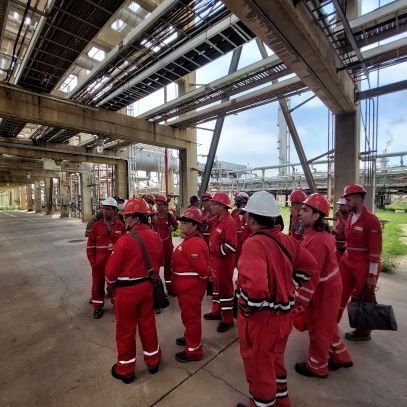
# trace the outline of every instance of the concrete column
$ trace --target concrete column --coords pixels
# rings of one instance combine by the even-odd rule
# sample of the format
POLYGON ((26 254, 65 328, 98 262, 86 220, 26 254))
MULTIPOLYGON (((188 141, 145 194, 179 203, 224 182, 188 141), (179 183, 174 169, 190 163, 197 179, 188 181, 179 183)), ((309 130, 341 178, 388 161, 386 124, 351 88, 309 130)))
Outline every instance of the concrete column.
POLYGON ((115 174, 114 193, 111 195, 116 195, 124 199, 128 197, 129 192, 128 183, 128 164, 126 160, 121 160, 115 167, 115 174))
POLYGON ((26 188, 27 202, 27 211, 33 211, 33 198, 32 196, 33 192, 32 188, 32 184, 27 184, 26 188))
POLYGON ((85 171, 80 173, 81 193, 81 205, 82 217, 82 221, 86 222, 90 220, 92 217, 91 193, 91 189, 89 179, 90 175, 89 171, 85 171))
POLYGON ((35 199, 35 210, 38 214, 39 213, 42 211, 41 196, 41 189, 40 182, 36 181, 34 185, 35 199))
POLYGON ((190 136, 191 143, 190 147, 186 149, 180 150, 179 154, 180 166, 179 164, 180 178, 180 200, 179 204, 182 209, 186 208, 189 203, 189 196, 197 194, 197 155, 196 134, 190 136))
POLYGON ((60 217, 69 217, 69 185, 67 179, 67 173, 65 172, 61 172, 59 177, 60 185, 59 191, 60 193, 60 217))
MULTIPOLYGON (((186 129, 181 132, 186 132, 187 139, 190 141, 190 145, 185 149, 179 151, 179 157, 180 163, 179 167, 180 189, 180 200, 179 204, 181 209, 186 208, 189 204, 189 197, 198 193, 198 185, 197 181, 198 175, 196 168, 198 163, 197 154, 197 129, 186 129)), ((196 88, 196 73, 194 72, 188 75, 187 75, 177 82, 178 88, 178 93, 180 96, 196 88)))
POLYGON ((336 115, 335 120, 335 159, 334 163, 335 167, 334 175, 335 195, 334 197, 335 201, 339 198, 343 191, 343 189, 347 184, 352 183, 359 182, 359 134, 357 130, 357 112, 353 112, 345 114, 336 115))
POLYGON ((53 182, 53 178, 46 177, 44 180, 45 182, 45 214, 48 215, 52 213, 52 200, 53 182))
POLYGON ((17 188, 19 189, 20 203, 20 208, 21 210, 25 210, 27 206, 26 191, 26 187, 24 186, 17 188))

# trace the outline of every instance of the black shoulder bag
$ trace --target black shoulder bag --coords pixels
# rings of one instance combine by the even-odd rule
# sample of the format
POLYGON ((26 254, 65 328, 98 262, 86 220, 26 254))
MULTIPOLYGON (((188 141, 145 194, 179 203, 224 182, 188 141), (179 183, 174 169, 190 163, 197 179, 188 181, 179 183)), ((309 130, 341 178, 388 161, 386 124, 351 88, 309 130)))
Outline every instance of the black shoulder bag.
POLYGON ((390 330, 397 331, 398 327, 392 305, 377 304, 375 297, 373 303, 369 303, 365 302, 365 294, 359 302, 353 301, 348 304, 348 313, 350 326, 353 328, 379 330, 390 330))
POLYGON ((143 241, 140 236, 136 231, 129 232, 138 242, 141 250, 143 254, 145 264, 148 271, 148 275, 151 281, 153 286, 154 296, 154 302, 153 309, 161 309, 165 308, 169 306, 169 302, 168 298, 165 293, 163 284, 161 278, 154 273, 154 270, 149 256, 143 241))

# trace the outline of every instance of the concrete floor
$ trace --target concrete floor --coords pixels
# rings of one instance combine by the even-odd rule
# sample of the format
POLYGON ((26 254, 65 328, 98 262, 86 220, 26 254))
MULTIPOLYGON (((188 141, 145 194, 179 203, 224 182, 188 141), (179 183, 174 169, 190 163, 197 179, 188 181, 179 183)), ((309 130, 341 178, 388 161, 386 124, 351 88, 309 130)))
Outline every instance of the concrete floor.
MULTIPOLYGON (((107 304, 107 312, 101 320, 94 320, 88 303, 90 288, 90 271, 85 252, 84 224, 74 219, 60 219, 33 213, 0 211, 0 286, 4 311, 0 313, 0 339, 1 347, 0 370, 0 406, 17 406, 157 406, 161 407, 184 406, 214 406, 231 407, 240 402, 247 402, 248 393, 235 330, 222 334, 215 332, 216 322, 203 321, 205 357, 201 362, 180 364, 174 360, 174 353, 180 349, 175 344, 175 338, 183 333, 176 300, 171 299, 171 306, 156 318, 164 358, 158 375, 150 375, 145 367, 140 346, 138 352, 137 380, 129 386, 111 378, 110 369, 115 360, 114 319, 111 305, 107 304)), ((407 406, 407 327, 406 314, 407 262, 403 262, 401 273, 382 276, 378 295, 381 303, 390 303, 394 306, 399 326, 399 332, 376 332, 370 343, 347 343, 355 363, 353 368, 332 373, 327 380, 310 379, 298 376, 293 369, 295 362, 306 360, 307 334, 294 331, 290 338, 286 356, 289 375, 289 389, 293 407, 340 406, 407 406)), ((349 328, 345 320, 342 325, 343 332, 349 328)), ((204 311, 209 310, 210 304, 205 300, 204 311)))

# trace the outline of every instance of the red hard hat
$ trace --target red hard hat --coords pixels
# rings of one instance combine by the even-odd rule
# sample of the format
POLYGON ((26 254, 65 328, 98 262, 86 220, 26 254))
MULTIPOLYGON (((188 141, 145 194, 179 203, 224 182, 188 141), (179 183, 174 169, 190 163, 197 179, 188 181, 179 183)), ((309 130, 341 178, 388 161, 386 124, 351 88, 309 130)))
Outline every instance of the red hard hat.
POLYGON ((212 199, 212 195, 210 193, 206 192, 202 194, 201 199, 201 200, 205 198, 207 198, 212 199))
POLYGON ((344 189, 343 197, 345 197, 348 195, 359 193, 361 193, 366 194, 367 192, 364 187, 358 184, 348 184, 344 189))
POLYGON ((155 202, 155 198, 154 195, 150 194, 148 194, 144 196, 144 199, 152 202, 155 202))
POLYGON ((326 216, 328 216, 330 211, 330 205, 327 199, 322 195, 318 193, 315 193, 308 196, 303 203, 308 206, 322 213, 326 216))
POLYGON ((186 209, 186 211, 179 217, 177 219, 182 221, 183 220, 192 220, 198 222, 200 225, 203 221, 203 216, 201 210, 195 207, 196 208, 191 207, 191 208, 186 209))
POLYGON ((293 202, 303 202, 307 197, 303 190, 297 189, 299 190, 293 190, 290 195, 290 201, 293 202))
POLYGON ((168 202, 166 196, 162 195, 157 195, 155 199, 156 202, 160 201, 165 203, 166 205, 168 202))
POLYGON ((231 208, 230 203, 230 197, 224 192, 216 192, 211 200, 221 204, 227 206, 225 207, 231 208))
POLYGON ((144 199, 138 198, 133 198, 128 200, 122 212, 123 215, 138 213, 141 214, 150 214, 150 208, 146 201, 144 199))

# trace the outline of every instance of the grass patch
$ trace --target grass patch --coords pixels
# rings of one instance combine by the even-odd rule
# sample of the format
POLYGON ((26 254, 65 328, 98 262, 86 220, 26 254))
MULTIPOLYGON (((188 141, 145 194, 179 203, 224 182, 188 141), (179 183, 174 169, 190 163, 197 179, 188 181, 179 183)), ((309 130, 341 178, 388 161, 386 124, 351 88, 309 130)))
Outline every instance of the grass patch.
POLYGON ((384 226, 383 233, 383 240, 382 263, 382 271, 390 273, 395 272, 399 263, 399 256, 407 255, 407 245, 403 243, 401 238, 405 236, 400 225, 407 224, 407 214, 403 213, 396 213, 392 211, 384 210, 377 210, 376 213, 379 219, 390 221, 384 226))
POLYGON ((407 211, 407 203, 405 202, 398 202, 400 203, 395 203, 388 205, 385 206, 385 209, 388 210, 403 210, 407 211))

